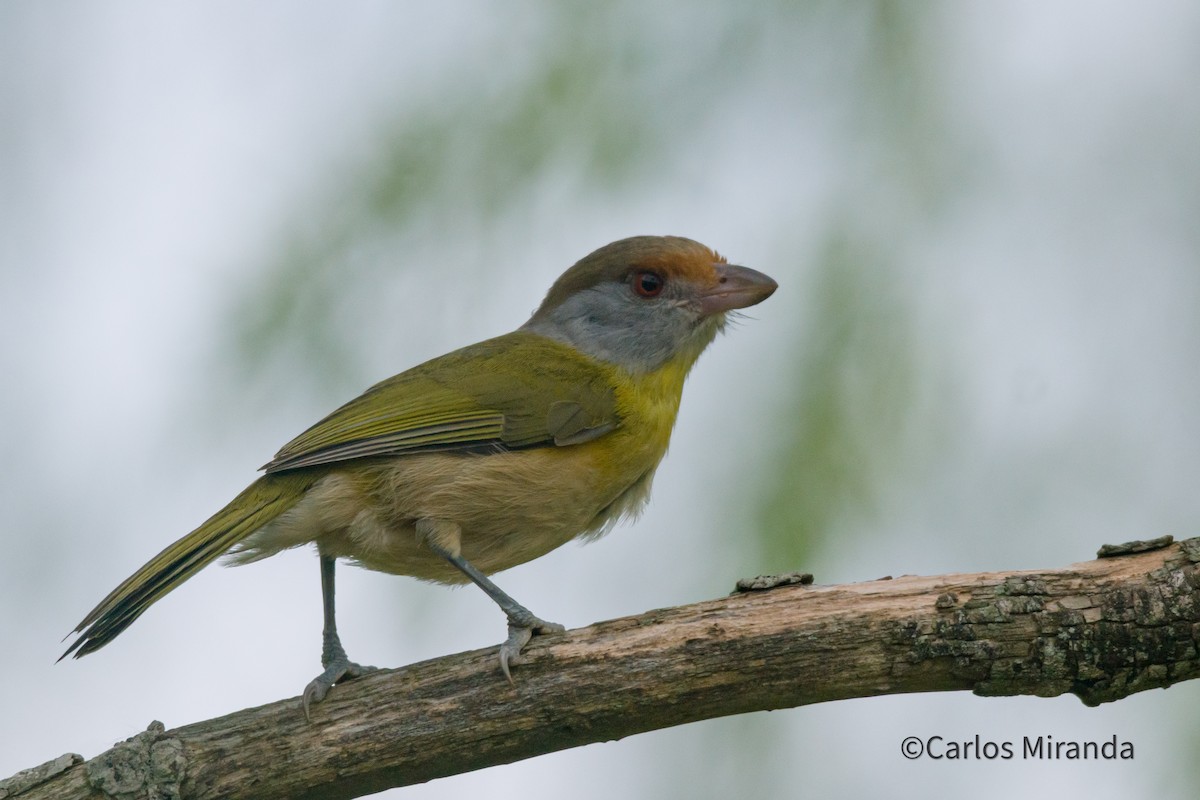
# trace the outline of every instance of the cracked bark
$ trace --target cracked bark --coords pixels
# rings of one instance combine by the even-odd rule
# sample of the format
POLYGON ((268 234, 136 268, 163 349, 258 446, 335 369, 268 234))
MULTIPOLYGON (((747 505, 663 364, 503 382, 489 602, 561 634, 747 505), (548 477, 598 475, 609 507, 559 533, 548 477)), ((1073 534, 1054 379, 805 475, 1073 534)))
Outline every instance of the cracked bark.
POLYGON ((533 639, 511 686, 499 676, 495 648, 472 651, 370 675, 337 687, 306 724, 297 698, 170 730, 159 724, 87 762, 71 754, 0 782, 0 800, 64 798, 349 798, 598 741, 730 714, 892 693, 969 690, 983 696, 1074 694, 1090 706, 1200 676, 1200 537, 1175 544, 1166 539, 1115 547, 1104 558, 1059 569, 898 578, 840 586, 807 586, 794 574, 780 581, 787 585, 596 624, 582 629, 533 639))

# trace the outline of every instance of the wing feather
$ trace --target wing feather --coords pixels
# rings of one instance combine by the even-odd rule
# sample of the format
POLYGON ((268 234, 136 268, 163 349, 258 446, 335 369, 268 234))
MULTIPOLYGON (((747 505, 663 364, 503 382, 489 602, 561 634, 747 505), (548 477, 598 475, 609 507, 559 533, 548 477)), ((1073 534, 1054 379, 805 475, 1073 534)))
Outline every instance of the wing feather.
POLYGON ((363 458, 397 456, 429 450, 458 450, 470 452, 579 444, 613 430, 619 424, 609 368, 560 343, 534 333, 518 331, 450 353, 383 381, 335 411, 283 447, 263 469, 270 473, 363 458), (514 375, 513 364, 523 365, 519 375, 514 375))

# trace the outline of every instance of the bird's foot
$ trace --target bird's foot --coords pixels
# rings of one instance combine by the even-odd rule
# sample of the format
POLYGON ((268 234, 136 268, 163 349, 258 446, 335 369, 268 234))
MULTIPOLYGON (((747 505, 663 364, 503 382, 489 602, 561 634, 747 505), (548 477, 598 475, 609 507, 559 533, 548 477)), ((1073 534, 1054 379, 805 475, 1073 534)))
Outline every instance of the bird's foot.
POLYGON ((514 683, 509 666, 520 663, 521 652, 533 635, 562 632, 566 630, 562 624, 544 621, 522 608, 523 613, 510 615, 508 627, 509 635, 505 642, 501 644, 499 651, 499 659, 502 672, 510 684, 514 683))
POLYGON ((302 696, 302 703, 306 721, 311 721, 310 714, 310 704, 321 702, 335 684, 362 676, 379 668, 371 666, 366 666, 351 662, 344 656, 328 662, 324 671, 307 685, 302 696))

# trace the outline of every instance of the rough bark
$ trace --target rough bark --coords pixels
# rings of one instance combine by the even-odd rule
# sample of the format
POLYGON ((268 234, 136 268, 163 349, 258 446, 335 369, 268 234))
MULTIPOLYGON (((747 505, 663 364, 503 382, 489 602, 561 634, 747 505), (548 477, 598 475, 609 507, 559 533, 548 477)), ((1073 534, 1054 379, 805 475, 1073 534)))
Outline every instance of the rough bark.
POLYGON ((1090 706, 1200 676, 1200 537, 1172 545, 1167 539, 1121 547, 1104 558, 1056 570, 906 577, 839 586, 787 585, 610 621, 533 640, 511 686, 500 676, 494 647, 373 674, 337 687, 306 723, 296 698, 171 730, 159 724, 89 761, 70 754, 0 783, 0 798, 349 798, 589 743, 724 715, 892 693, 968 690, 984 696, 1074 694, 1090 706))

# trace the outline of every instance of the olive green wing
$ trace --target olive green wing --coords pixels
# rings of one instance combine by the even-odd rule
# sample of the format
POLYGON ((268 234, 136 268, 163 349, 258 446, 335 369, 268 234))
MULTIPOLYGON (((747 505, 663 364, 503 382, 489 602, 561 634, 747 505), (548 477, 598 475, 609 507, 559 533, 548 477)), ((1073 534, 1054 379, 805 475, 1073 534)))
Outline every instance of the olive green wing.
POLYGON ((585 442, 609 432, 619 424, 610 376, 605 366, 556 341, 519 330, 439 357, 373 386, 362 395, 338 409, 283 447, 263 469, 271 473, 362 458, 396 456, 431 450, 477 452, 509 450, 543 446, 565 446, 585 442))

